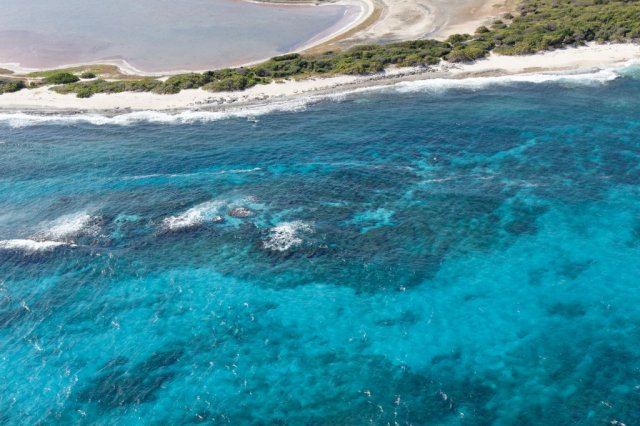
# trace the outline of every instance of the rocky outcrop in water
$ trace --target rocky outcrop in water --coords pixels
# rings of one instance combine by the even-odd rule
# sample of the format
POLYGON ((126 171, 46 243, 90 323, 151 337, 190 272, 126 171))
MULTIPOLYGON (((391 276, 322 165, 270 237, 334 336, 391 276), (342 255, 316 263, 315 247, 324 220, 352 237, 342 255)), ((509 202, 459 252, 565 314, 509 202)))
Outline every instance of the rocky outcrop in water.
POLYGON ((244 207, 238 207, 232 209, 228 212, 229 216, 237 218, 244 218, 251 217, 255 216, 255 212, 252 211, 244 207))

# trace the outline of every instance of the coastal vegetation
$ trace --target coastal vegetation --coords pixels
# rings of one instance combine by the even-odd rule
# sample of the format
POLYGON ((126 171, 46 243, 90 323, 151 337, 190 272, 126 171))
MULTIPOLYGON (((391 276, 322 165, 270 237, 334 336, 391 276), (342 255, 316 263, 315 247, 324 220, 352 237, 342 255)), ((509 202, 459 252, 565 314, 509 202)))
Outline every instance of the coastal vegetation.
POLYGON ((544 50, 583 45, 588 42, 620 42, 640 39, 640 0, 522 0, 516 14, 506 14, 488 26, 480 26, 474 34, 456 34, 443 41, 431 40, 418 40, 379 45, 364 45, 345 50, 302 55, 295 53, 279 56, 254 66, 175 75, 164 81, 152 78, 120 78, 113 80, 113 74, 104 74, 101 69, 82 69, 33 73, 30 77, 40 77, 45 84, 56 84, 52 89, 59 93, 74 93, 79 97, 89 97, 97 93, 116 93, 125 91, 170 94, 186 89, 200 88, 214 92, 243 90, 250 87, 284 79, 301 79, 313 76, 325 76, 339 74, 364 75, 378 73, 388 67, 425 66, 437 64, 442 60, 453 62, 469 62, 485 57, 491 52, 507 55, 530 54, 544 50), (86 79, 91 81, 79 81, 77 74, 86 79))
POLYGON ((7 93, 15 92, 20 90, 26 87, 24 81, 17 79, 0 79, 0 94, 7 93))
POLYGON ((485 37, 495 45, 495 53, 511 55, 529 54, 544 50, 583 44, 587 42, 618 42, 631 41, 640 39, 640 1, 636 0, 527 0, 521 3, 518 16, 508 22, 496 21, 485 37))
POLYGON ((27 74, 26 77, 34 79, 43 79, 60 72, 65 72, 77 75, 81 75, 85 73, 90 73, 111 79, 130 79, 132 78, 139 79, 140 77, 130 75, 122 73, 120 69, 115 65, 110 65, 94 64, 92 65, 78 66, 61 69, 37 71, 27 74))
POLYGON ((65 84, 74 83, 80 80, 79 77, 74 74, 67 72, 58 72, 50 75, 44 78, 44 82, 47 84, 65 84))
POLYGON ((97 93, 103 93, 108 94, 126 92, 150 92, 163 85, 161 81, 155 79, 125 80, 109 81, 102 79, 91 80, 91 81, 66 84, 52 87, 56 92, 64 94, 74 93, 81 98, 87 98, 97 93))

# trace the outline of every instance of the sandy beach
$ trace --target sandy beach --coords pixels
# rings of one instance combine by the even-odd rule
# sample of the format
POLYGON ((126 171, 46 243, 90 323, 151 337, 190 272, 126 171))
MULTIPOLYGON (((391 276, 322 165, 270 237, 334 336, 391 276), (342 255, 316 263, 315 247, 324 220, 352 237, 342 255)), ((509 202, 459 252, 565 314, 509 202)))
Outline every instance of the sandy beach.
POLYGON ((87 99, 78 98, 73 95, 62 95, 54 92, 45 87, 4 94, 0 98, 0 110, 5 111, 59 112, 72 111, 98 112, 112 115, 132 111, 221 111, 315 96, 328 95, 392 85, 408 81, 451 80, 521 75, 570 73, 580 70, 591 71, 622 66, 626 62, 640 59, 640 44, 619 44, 601 45, 593 44, 585 47, 564 49, 526 56, 506 56, 494 55, 470 64, 449 64, 445 62, 433 67, 392 69, 380 74, 369 76, 339 76, 286 81, 253 87, 241 92, 209 92, 199 89, 185 90, 175 95, 164 95, 149 93, 139 93, 97 94, 87 99))
POLYGON ((512 10, 514 2, 510 0, 500 0, 496 1, 486 0, 375 0, 377 6, 383 10, 378 20, 369 27, 347 39, 341 42, 346 45, 365 43, 396 41, 429 38, 443 39, 454 33, 473 33, 478 26, 489 22, 497 16, 512 10))
POLYGON ((314 40, 303 49, 312 52, 338 48, 346 48, 359 44, 399 41, 426 38, 444 39, 453 33, 473 33, 476 28, 507 12, 514 11, 515 0, 349 0, 341 0, 335 3, 324 3, 331 4, 360 5, 362 12, 358 18, 348 26, 320 40, 314 40))

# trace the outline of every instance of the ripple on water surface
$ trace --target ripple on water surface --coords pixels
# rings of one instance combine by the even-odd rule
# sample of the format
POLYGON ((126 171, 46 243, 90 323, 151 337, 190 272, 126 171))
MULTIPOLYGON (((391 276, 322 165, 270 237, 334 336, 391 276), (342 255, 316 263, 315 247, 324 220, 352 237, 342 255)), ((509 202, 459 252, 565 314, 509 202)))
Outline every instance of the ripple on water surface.
POLYGON ((371 94, 311 105, 305 111, 265 113, 257 124, 240 117, 210 122, 168 123, 137 121, 128 124, 87 122, 0 124, 0 244, 0 421, 12 424, 61 423, 177 423, 270 424, 630 424, 640 423, 637 332, 640 234, 638 114, 640 83, 626 78, 589 85, 519 82, 503 85, 371 94))

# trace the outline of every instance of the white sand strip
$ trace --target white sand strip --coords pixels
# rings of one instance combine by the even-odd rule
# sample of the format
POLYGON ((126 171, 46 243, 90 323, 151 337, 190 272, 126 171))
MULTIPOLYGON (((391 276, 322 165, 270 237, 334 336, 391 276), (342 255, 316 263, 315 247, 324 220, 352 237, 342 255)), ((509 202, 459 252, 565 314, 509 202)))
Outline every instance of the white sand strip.
POLYGON ((564 49, 526 56, 506 56, 494 55, 471 64, 443 64, 428 69, 410 68, 389 70, 383 74, 371 76, 338 76, 285 82, 256 86, 241 92, 226 92, 212 93, 200 89, 183 91, 173 95, 128 92, 115 94, 98 94, 86 99, 78 98, 74 95, 60 95, 44 87, 0 95, 0 111, 86 111, 116 113, 127 111, 145 111, 224 110, 230 107, 254 104, 266 104, 291 98, 304 97, 316 94, 338 93, 355 89, 387 85, 402 81, 440 78, 451 79, 533 73, 563 72, 581 69, 608 68, 620 65, 631 60, 640 60, 640 44, 616 44, 602 45, 592 44, 584 47, 564 49))

